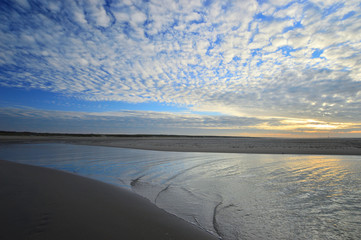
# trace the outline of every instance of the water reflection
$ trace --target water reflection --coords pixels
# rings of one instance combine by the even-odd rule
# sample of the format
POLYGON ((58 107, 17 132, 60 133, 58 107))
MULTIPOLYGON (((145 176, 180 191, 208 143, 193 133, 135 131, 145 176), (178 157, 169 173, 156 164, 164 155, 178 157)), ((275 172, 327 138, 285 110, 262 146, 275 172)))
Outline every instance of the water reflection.
POLYGON ((343 193, 345 183, 351 173, 344 165, 346 163, 339 158, 320 156, 304 156, 303 158, 297 157, 290 158, 286 161, 284 161, 284 167, 281 169, 277 169, 278 173, 274 171, 270 172, 270 175, 274 181, 278 181, 284 184, 291 185, 296 188, 298 193, 311 195, 314 194, 318 194, 327 190, 327 197, 337 196, 343 193))
POLYGON ((328 156, 245 154, 160 152, 102 147, 68 145, 63 144, 9 145, 0 147, 0 158, 25 163, 55 168, 72 172, 128 188, 148 198, 160 207, 226 239, 357 239, 361 234, 361 162, 358 156, 328 156))

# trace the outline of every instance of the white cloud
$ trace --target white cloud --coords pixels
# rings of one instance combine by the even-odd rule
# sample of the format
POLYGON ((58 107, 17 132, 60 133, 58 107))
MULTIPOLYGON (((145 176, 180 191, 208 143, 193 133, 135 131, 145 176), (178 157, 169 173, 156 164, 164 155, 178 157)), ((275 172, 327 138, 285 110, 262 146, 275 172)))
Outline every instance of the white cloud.
POLYGON ((269 0, 270 3, 276 6, 283 6, 291 2, 290 0, 269 0))
POLYGON ((260 5, 255 1, 213 1, 206 7, 204 1, 122 1, 109 3, 95 0, 93 2, 45 1, 32 10, 32 15, 23 15, 24 4, 19 3, 1 13, 7 20, 0 23, 1 36, 0 67, 0 85, 6 86, 41 89, 93 101, 155 102, 176 104, 200 111, 215 111, 230 115, 269 116, 296 116, 301 113, 313 117, 333 116, 356 119, 360 117, 356 107, 346 101, 359 102, 361 97, 355 89, 360 89, 361 39, 359 32, 361 26, 360 7, 356 1, 346 1, 332 11, 328 10, 334 1, 314 1, 313 5, 302 1, 287 5, 289 1, 271 1, 260 5), (327 109, 321 106, 324 100, 319 93, 327 95, 327 109), (345 94, 348 98, 331 97, 338 92, 345 94), (18 26, 13 31, 8 30, 12 24, 18 26), (343 19, 352 10, 356 12, 343 19), (51 14, 42 9, 50 9, 51 14))
POLYGON ((342 0, 343 1, 328 0, 311 0, 311 2, 312 2, 318 6, 322 8, 325 8, 337 3, 341 3, 346 1, 342 0))
POLYGON ((264 3, 259 6, 258 7, 259 11, 265 15, 270 15, 274 14, 275 10, 276 12, 276 7, 272 4, 268 2, 266 2, 264 3))
POLYGON ((273 16, 277 18, 290 18, 297 22, 301 20, 303 15, 303 7, 302 5, 298 3, 295 3, 293 4, 287 8, 281 9, 279 11, 275 12, 273 16))

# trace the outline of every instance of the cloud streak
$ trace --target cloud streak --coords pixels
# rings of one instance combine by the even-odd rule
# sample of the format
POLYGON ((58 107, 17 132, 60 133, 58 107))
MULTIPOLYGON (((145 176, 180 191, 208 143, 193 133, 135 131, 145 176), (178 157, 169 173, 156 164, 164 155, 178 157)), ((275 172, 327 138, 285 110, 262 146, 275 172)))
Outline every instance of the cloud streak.
POLYGON ((322 137, 334 134, 339 136, 343 134, 358 134, 361 129, 361 123, 327 122, 310 119, 294 118, 265 118, 243 117, 219 115, 215 116, 186 113, 152 112, 154 111, 126 111, 93 113, 85 112, 51 111, 23 108, 0 108, 0 126, 7 130, 26 131, 51 132, 100 133, 124 133, 171 134, 207 135, 260 136, 264 135, 283 136, 315 136, 322 137))
POLYGON ((89 1, 41 1, 20 0, 1 3, 0 13, 0 85, 4 87, 15 87, 51 91, 90 101, 119 101, 132 103, 153 102, 182 106, 194 111, 217 112, 240 117, 284 117, 293 118, 301 115, 305 118, 342 121, 356 121, 360 120, 361 88, 361 9, 359 1, 275 1, 245 1, 140 1, 136 0, 118 1, 93 0, 89 1))

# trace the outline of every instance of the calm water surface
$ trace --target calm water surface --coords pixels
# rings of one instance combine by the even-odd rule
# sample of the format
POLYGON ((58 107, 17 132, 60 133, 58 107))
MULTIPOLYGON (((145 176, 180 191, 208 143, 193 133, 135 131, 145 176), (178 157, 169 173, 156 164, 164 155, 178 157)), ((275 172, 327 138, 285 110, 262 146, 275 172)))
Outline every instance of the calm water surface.
POLYGON ((16 144, 12 145, 0 145, 0 159, 59 169, 75 173, 120 186, 130 188, 135 192, 149 199, 158 206, 225 239, 359 239, 361 235, 361 156, 278 155, 262 154, 189 153, 163 152, 65 144, 16 144))

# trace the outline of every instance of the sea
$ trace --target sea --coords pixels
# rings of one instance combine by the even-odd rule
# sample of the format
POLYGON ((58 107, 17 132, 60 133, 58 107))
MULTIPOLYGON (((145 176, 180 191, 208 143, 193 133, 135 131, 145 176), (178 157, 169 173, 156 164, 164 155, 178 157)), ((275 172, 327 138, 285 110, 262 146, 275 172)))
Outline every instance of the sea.
POLYGON ((225 240, 255 239, 360 239, 361 233, 361 156, 331 155, 253 154, 225 153, 209 153, 167 152, 106 147, 51 143, 47 144, 0 144, 0 159, 62 170, 126 188, 148 199, 159 207, 225 240))

